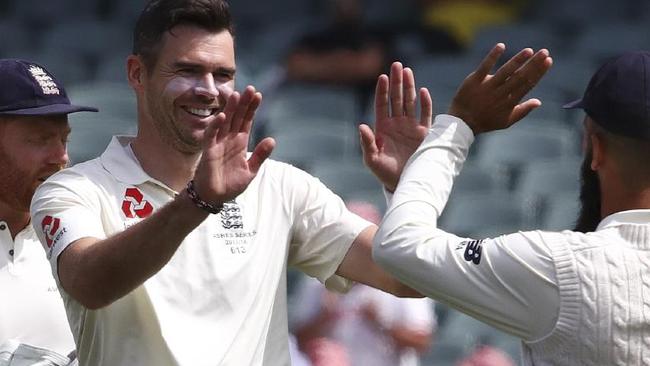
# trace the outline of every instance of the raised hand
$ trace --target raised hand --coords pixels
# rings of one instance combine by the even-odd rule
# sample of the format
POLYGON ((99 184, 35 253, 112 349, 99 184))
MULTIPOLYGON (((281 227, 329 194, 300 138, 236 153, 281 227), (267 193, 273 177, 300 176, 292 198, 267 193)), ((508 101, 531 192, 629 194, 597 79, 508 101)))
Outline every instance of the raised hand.
POLYGON ((261 102, 262 96, 254 87, 248 86, 241 96, 238 92, 233 92, 227 102, 223 112, 219 113, 215 121, 207 127, 203 141, 203 153, 194 177, 195 187, 200 197, 209 203, 216 205, 220 205, 233 199, 245 190, 257 173, 263 162, 268 158, 272 151, 275 143, 272 138, 267 138, 261 141, 254 149, 251 156, 247 159, 247 147, 255 113, 261 102))
POLYGON ((547 50, 543 49, 534 54, 531 48, 524 49, 499 68, 494 75, 488 74, 505 50, 505 45, 499 42, 488 54, 475 71, 468 76, 461 85, 453 100, 448 113, 464 120, 475 134, 506 128, 520 120, 533 110, 542 104, 538 99, 530 99, 520 103, 522 99, 540 80, 552 65, 552 60, 547 50))
POLYGON ((385 75, 380 75, 377 83, 375 97, 375 112, 376 118, 374 131, 367 125, 363 124, 359 126, 364 162, 389 191, 394 191, 396 187, 403 169, 408 159, 415 151, 427 134, 432 122, 432 99, 427 89, 423 88, 419 89, 420 109, 420 117, 417 116, 417 96, 414 76, 411 69, 403 67, 401 63, 395 62, 391 67, 390 78, 385 75))

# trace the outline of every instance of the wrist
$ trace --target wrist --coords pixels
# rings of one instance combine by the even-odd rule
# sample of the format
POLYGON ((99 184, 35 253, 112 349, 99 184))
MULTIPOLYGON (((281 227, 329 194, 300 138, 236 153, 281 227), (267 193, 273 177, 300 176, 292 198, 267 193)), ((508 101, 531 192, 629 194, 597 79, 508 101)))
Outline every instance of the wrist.
POLYGON ((468 114, 464 113, 461 109, 457 107, 452 104, 449 109, 447 113, 449 115, 457 118, 463 121, 472 131, 473 135, 477 135, 482 131, 480 131, 476 128, 477 127, 472 125, 471 120, 471 119, 468 114))
POLYGON ((194 181, 192 180, 188 183, 184 192, 193 204, 197 207, 208 213, 213 214, 217 214, 221 211, 223 207, 222 203, 217 204, 204 201, 197 192, 195 188, 194 181))

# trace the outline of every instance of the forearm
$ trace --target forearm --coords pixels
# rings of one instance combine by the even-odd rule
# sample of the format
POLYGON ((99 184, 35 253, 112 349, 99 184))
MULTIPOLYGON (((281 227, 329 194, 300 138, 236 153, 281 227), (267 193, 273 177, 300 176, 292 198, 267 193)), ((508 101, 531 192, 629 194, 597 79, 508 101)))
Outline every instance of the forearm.
POLYGON ((388 210, 374 240, 373 253, 374 259, 381 265, 401 277, 396 271, 410 270, 404 267, 402 257, 407 258, 417 254, 417 246, 429 240, 437 233, 437 220, 446 204, 453 185, 453 180, 460 172, 473 138, 471 131, 462 121, 449 116, 437 118, 429 135, 407 163, 388 210))
POLYGON ((353 281, 361 283, 381 290, 399 297, 416 297, 421 298, 423 295, 402 283, 372 260, 372 241, 374 236, 377 231, 377 227, 373 225, 361 232, 354 241, 336 273, 341 276, 353 281))
POLYGON ((59 278, 65 291, 78 301, 88 308, 98 308, 106 306, 129 293, 159 271, 171 258, 185 237, 207 217, 207 213, 194 205, 184 192, 148 218, 122 232, 101 241, 93 238, 83 238, 73 243, 61 253, 58 259, 59 278))

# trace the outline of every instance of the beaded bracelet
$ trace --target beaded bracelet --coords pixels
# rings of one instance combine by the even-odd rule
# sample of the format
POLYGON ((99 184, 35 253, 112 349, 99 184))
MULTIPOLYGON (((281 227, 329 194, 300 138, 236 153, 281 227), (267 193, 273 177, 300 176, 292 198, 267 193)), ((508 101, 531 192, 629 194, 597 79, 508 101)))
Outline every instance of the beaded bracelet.
POLYGON ((195 189, 193 179, 188 184, 186 190, 190 198, 195 205, 200 208, 212 214, 218 214, 222 210, 223 206, 215 206, 209 203, 202 200, 199 196, 195 189))

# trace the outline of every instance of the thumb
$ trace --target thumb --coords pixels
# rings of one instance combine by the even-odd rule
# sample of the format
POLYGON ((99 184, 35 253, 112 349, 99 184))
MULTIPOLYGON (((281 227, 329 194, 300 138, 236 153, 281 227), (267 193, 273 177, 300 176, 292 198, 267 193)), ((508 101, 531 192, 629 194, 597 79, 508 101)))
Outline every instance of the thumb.
POLYGON ((253 174, 257 174, 261 166, 264 162, 271 154, 275 146, 275 139, 268 137, 258 143, 250 157, 248 161, 249 169, 253 174))
POLYGON ((377 147, 374 133, 368 125, 364 124, 360 124, 359 127, 360 143, 364 159, 366 162, 372 156, 376 155, 378 152, 378 147, 377 147))

